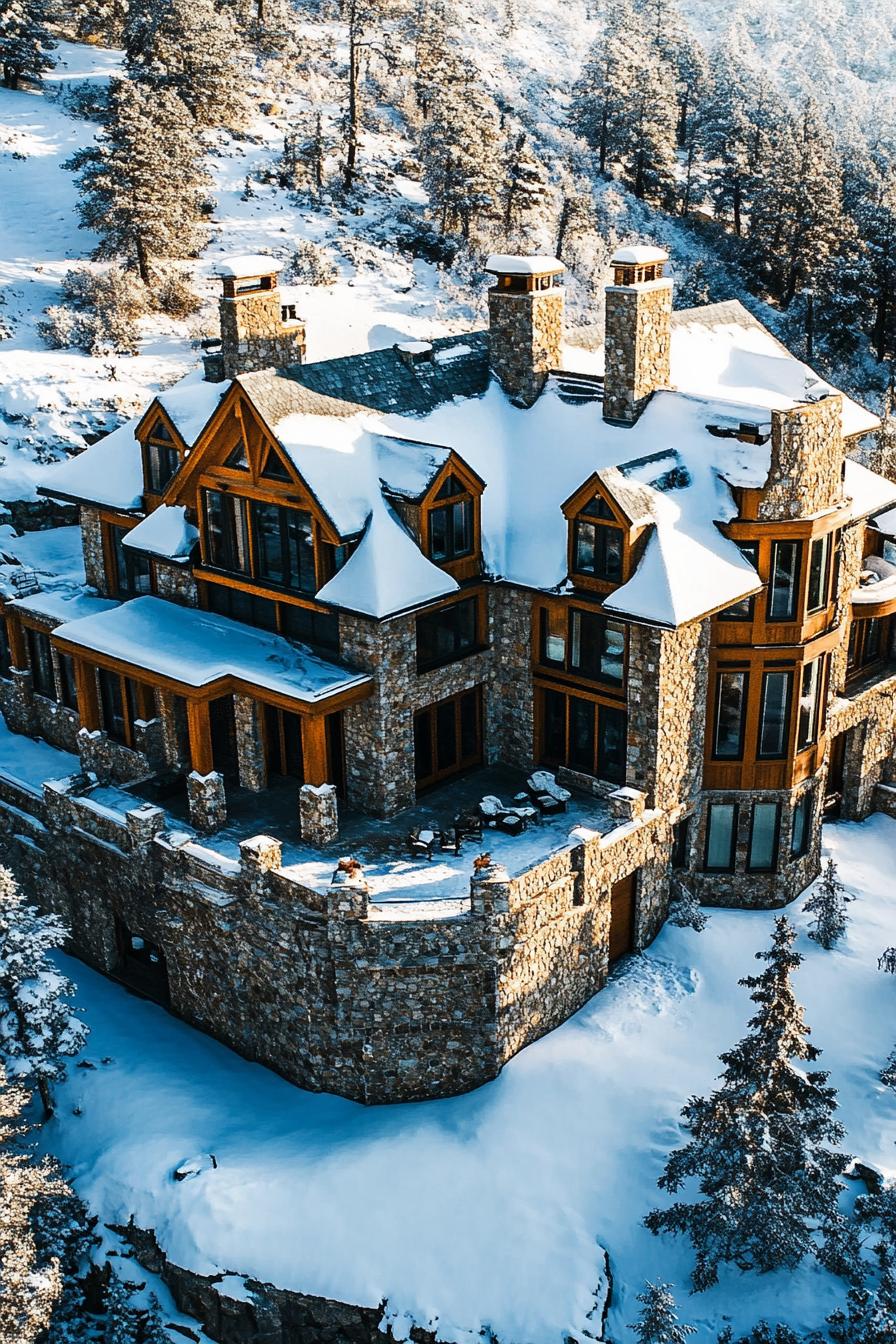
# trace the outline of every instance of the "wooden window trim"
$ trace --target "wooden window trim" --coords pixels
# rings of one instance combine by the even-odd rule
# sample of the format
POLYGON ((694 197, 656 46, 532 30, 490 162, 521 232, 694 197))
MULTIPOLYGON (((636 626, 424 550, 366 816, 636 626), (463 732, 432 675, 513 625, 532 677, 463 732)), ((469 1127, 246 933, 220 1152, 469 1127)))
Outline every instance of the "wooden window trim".
POLYGON ((625 697, 628 683, 630 650, 630 625, 614 613, 605 613, 601 607, 576 603, 535 601, 533 605, 531 638, 532 664, 534 675, 560 678, 572 687, 586 691, 595 687, 606 688, 608 694, 625 697), (624 634, 623 667, 621 682, 590 677, 570 669, 573 613, 594 615, 606 621, 622 626, 624 634), (563 663, 549 661, 542 656, 544 623, 555 612, 563 615, 565 645, 563 663))
POLYGON ((621 779, 614 780, 598 773, 600 738, 600 712, 604 709, 624 714, 626 721, 626 757, 628 734, 628 712, 625 700, 617 699, 563 684, 555 684, 539 679, 534 682, 535 700, 535 738, 536 752, 539 762, 543 764, 559 765, 608 785, 618 787, 625 782, 627 771, 627 760, 623 762, 621 779), (571 712, 569 703, 571 699, 590 702, 594 708, 594 747, 592 769, 586 770, 570 764, 571 712), (564 697, 564 760, 560 762, 551 761, 545 754, 545 692, 551 692, 564 697))
POLYGON ((201 484, 199 493, 200 545, 201 564, 193 570, 198 578, 205 572, 221 581, 230 580, 238 586, 247 585, 262 592, 273 592, 311 601, 327 581, 325 560, 322 555, 322 543, 329 543, 330 537, 324 530, 315 512, 299 503, 297 497, 272 497, 260 490, 221 490, 219 484, 211 481, 201 484), (311 519, 315 580, 314 594, 274 582, 258 575, 258 554, 255 522, 251 505, 252 501, 308 514, 311 519), (245 501, 248 572, 219 568, 212 563, 207 514, 207 492, 220 493, 225 497, 245 501))
POLYGON ((426 705, 420 706, 414 711, 413 720, 415 733, 417 716, 426 713, 431 715, 430 732, 431 762, 436 766, 437 758, 437 709, 449 704, 454 705, 454 714, 456 741, 460 744, 460 701, 471 693, 475 696, 476 734, 476 749, 473 755, 458 758, 453 764, 440 770, 436 767, 433 773, 418 778, 415 772, 415 789, 418 794, 436 786, 443 781, 454 777, 481 764, 483 757, 483 723, 484 715, 483 688, 480 683, 426 705))
POLYGON ((711 760, 730 764, 742 762, 744 758, 751 703, 750 699, 751 681, 749 666, 718 663, 715 669, 711 726, 711 760), (738 749, 735 755, 723 755, 718 752, 718 733, 721 704, 720 690, 722 677, 726 675, 738 675, 743 678, 742 709, 740 719, 738 749))

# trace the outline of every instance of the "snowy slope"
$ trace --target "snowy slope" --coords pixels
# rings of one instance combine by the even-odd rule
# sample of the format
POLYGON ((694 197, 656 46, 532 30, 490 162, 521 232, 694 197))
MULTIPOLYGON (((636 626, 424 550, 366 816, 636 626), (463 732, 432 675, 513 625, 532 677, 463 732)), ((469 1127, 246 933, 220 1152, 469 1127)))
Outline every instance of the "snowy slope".
MULTIPOLYGON (((73 1074, 45 1140, 70 1165, 78 1189, 104 1219, 153 1226, 172 1260, 200 1272, 232 1271, 362 1305, 387 1301, 386 1316, 400 1339, 414 1322, 436 1328, 440 1339, 471 1344, 487 1324, 504 1344, 560 1344, 568 1332, 581 1340, 599 1279, 600 1245, 608 1249, 615 1283, 607 1337, 624 1339, 645 1276, 676 1282, 683 1318, 698 1326, 697 1344, 711 1344, 727 1319, 739 1332, 763 1316, 813 1327, 843 1298, 843 1284, 815 1266, 764 1277, 724 1271, 717 1289, 693 1298, 685 1290, 691 1259, 684 1244, 656 1240, 641 1227, 642 1216, 662 1198, 654 1183, 678 1137, 677 1116, 688 1095, 711 1088, 719 1053, 742 1035, 752 1005, 735 980, 757 968, 752 954, 767 943, 773 915, 717 911, 703 934, 668 927, 644 956, 627 959, 606 989, 570 1022, 515 1058, 497 1081, 463 1097, 440 1102, 368 1109, 336 1098, 303 1093, 75 963, 70 964, 92 1032, 86 1057, 113 1063, 73 1074), (211 1151, 219 1166, 175 1184, 170 1174, 183 1160, 211 1151)), ((864 824, 830 826, 825 838, 857 900, 843 948, 827 953, 801 935, 798 946, 808 960, 797 976, 797 991, 840 1096, 848 1150, 896 1177, 896 1096, 879 1085, 876 1074, 894 1043, 894 981, 876 970, 877 956, 895 938, 896 898, 890 877, 896 844, 896 822, 878 815, 864 824)))

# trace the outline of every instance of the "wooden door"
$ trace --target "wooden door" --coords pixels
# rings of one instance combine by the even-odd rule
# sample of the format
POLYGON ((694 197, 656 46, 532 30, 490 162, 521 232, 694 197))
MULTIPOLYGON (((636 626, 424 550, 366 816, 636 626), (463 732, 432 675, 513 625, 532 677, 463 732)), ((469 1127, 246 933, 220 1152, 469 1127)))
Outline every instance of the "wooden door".
POLYGON ((845 753, 847 733, 843 732, 832 738, 830 748, 829 765, 824 806, 824 815, 828 818, 835 818, 841 816, 844 778, 845 753))
POLYGON ((634 929, 636 882, 636 873, 634 873, 614 884, 611 890, 611 910, 609 940, 609 962, 612 963, 634 949, 634 929))
POLYGON ((294 778, 304 782, 304 768, 302 748, 301 720, 299 715, 270 705, 264 705, 266 758, 268 773, 294 778))
POLYGON ((415 777, 418 791, 437 783, 481 763, 482 757, 481 734, 481 688, 475 688, 418 711, 414 716, 415 777))
POLYGON ((115 930, 117 958, 114 974, 124 983, 139 994, 165 1007, 170 1003, 169 983, 165 955, 159 946, 148 940, 133 934, 120 918, 115 918, 115 930))

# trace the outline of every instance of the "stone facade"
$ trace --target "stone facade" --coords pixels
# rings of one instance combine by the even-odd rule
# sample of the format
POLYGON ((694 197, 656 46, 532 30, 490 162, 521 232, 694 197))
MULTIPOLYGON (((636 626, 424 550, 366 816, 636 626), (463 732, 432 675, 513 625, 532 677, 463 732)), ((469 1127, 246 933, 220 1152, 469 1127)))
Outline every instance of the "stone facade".
POLYGON ((86 580, 87 584, 103 596, 112 596, 106 572, 102 522, 99 509, 86 504, 81 506, 79 519, 86 580))
POLYGON ((782 521, 813 516, 839 504, 843 496, 842 474, 844 453, 841 429, 842 396, 836 393, 814 404, 805 404, 786 411, 772 411, 771 458, 768 480, 763 490, 758 516, 761 521, 782 521))
POLYGON ((303 322, 285 324, 282 319, 279 289, 275 289, 219 298, 221 342, 221 360, 224 379, 231 379, 243 373, 271 368, 279 368, 303 361, 305 349, 305 330, 303 322))
POLYGON ((320 847, 330 843, 338 837, 339 830, 337 793, 333 785, 327 784, 320 786, 305 784, 299 789, 299 833, 306 842, 316 847, 320 847))
POLYGON ((630 424, 636 421, 653 392, 670 386, 672 283, 669 279, 657 279, 627 286, 609 286, 606 292, 606 329, 603 415, 607 420, 630 424))
POLYGON ((706 713, 710 624, 707 619, 670 631, 638 626, 630 627, 628 694, 629 715, 627 781, 646 792, 650 805, 670 809, 689 806, 701 787, 706 713))
POLYGON ((556 286, 548 290, 519 293, 493 287, 488 291, 489 314, 489 355, 491 368, 509 397, 523 406, 531 406, 542 390, 549 372, 560 367, 563 336, 563 291, 556 286))
MULTIPOLYGON (((408 918, 401 907, 375 906, 360 872, 344 870, 326 893, 306 887, 282 863, 280 842, 263 836, 241 843, 239 861, 221 858, 179 831, 166 831, 162 810, 142 803, 120 815, 93 800, 87 775, 45 784, 41 796, 0 776, 0 837, 4 859, 72 929, 72 950, 106 974, 121 975, 116 926, 157 945, 165 958, 171 1007, 178 1015, 304 1087, 333 1091, 363 1102, 385 1102, 448 1095, 487 1082, 523 1045, 559 1025, 603 986, 607 972, 610 888, 621 879, 638 870, 636 943, 649 942, 664 916, 671 827, 665 815, 651 810, 606 832, 573 832, 568 845, 514 877, 501 871, 471 878, 469 897, 434 902, 425 916, 408 918)), ((191 790, 204 786, 203 804, 213 808, 215 776, 191 777, 191 790)))
POLYGON ((199 607, 198 586, 190 566, 155 558, 153 564, 156 596, 186 606, 199 607))

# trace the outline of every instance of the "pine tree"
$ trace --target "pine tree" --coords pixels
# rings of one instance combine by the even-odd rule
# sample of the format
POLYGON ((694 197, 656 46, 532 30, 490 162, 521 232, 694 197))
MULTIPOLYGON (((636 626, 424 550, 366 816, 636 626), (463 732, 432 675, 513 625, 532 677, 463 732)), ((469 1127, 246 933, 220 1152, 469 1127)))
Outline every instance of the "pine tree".
POLYGON ((843 1222, 836 1203, 842 1186, 838 1178, 848 1159, 844 1154, 825 1145, 838 1143, 845 1132, 835 1119, 836 1091, 828 1085, 826 1072, 804 1071, 792 1061, 814 1061, 819 1053, 808 1041, 809 1032, 791 986, 791 976, 803 959, 792 950, 796 932, 784 917, 777 919, 770 949, 756 955, 768 965, 761 974, 741 980, 757 1007, 748 1036, 720 1058, 725 1066, 720 1088, 708 1098, 691 1098, 681 1113, 691 1141, 671 1155, 658 1185, 674 1194, 691 1178, 697 1178, 702 1199, 651 1212, 644 1222, 656 1235, 665 1232, 690 1236, 697 1257, 692 1281, 699 1292, 715 1283, 721 1262, 761 1271, 796 1267, 807 1254, 818 1254, 816 1233, 828 1240, 843 1222))
POLYGON ((595 41, 573 90, 570 117, 571 125, 596 153, 598 173, 605 174, 623 151, 628 132, 626 120, 630 112, 639 62, 638 28, 635 12, 628 0, 612 0, 607 9, 604 33, 595 41))
POLYGON ((219 6, 215 0, 130 0, 124 35, 127 74, 154 94, 176 93, 200 127, 214 126, 237 127, 245 117, 244 77, 240 59, 242 52, 231 11, 219 6))
POLYGON ((33 1223, 39 1203, 54 1197, 64 1189, 57 1170, 49 1160, 36 1161, 24 1142, 28 1131, 22 1117, 29 1100, 27 1092, 16 1083, 10 1082, 0 1065, 0 1344, 34 1344, 43 1339, 61 1290, 61 1274, 58 1259, 42 1255, 35 1238, 33 1223))
POLYGON ((838 870, 833 859, 829 858, 823 875, 803 907, 805 912, 815 916, 809 937, 826 949, 832 949, 845 932, 847 925, 846 903, 851 899, 838 879, 838 870))
POLYGON ((121 41, 128 8, 127 0, 69 0, 69 9, 75 24, 75 33, 79 41, 91 40, 99 41, 108 46, 117 46, 121 41))
POLYGON ((26 903, 9 870, 0 868, 0 1052, 9 1072, 26 1081, 32 1080, 42 1100, 45 1119, 52 1114, 51 1085, 66 1078, 65 1057, 75 1055, 83 1045, 87 1035, 85 1026, 76 1018, 68 1000, 75 991, 74 985, 55 968, 48 954, 62 944, 68 932, 56 915, 45 915, 26 903))
POLYGON ((410 0, 340 0, 341 17, 347 28, 349 56, 344 120, 345 134, 345 154, 343 168, 343 185, 346 192, 351 192, 355 182, 363 114, 363 82, 365 69, 372 56, 378 57, 390 67, 397 66, 399 54, 392 22, 408 14, 410 0))
POLYGON ((695 1327, 679 1322, 671 1285, 647 1281, 643 1292, 636 1297, 643 1305, 638 1321, 627 1327, 635 1333, 641 1344, 684 1344, 688 1337, 696 1333, 695 1327))
POLYGON ((52 0, 0 0, 0 66, 2 70, 4 87, 18 89, 23 79, 37 80, 54 65, 49 55, 56 45, 49 28, 52 0))
POLYGON ((518 230, 525 230, 537 223, 550 198, 550 189, 544 167, 532 149, 524 131, 508 142, 505 170, 504 213, 505 231, 510 234, 518 230))
POLYGON ((465 239, 469 239, 474 222, 498 213, 503 182, 502 167, 503 138, 497 110, 489 96, 474 83, 444 90, 435 105, 420 137, 420 153, 423 166, 423 183, 429 195, 431 208, 439 215, 441 232, 460 230, 465 239))
POLYGON ((441 90, 463 81, 464 75, 459 54, 452 35, 456 25, 456 16, 446 0, 418 0, 414 28, 414 94, 418 108, 425 121, 441 90))
POLYGON ((874 1249, 877 1262, 877 1282, 873 1285, 852 1286, 848 1292, 846 1309, 838 1309, 827 1318, 832 1344, 896 1344, 896 1272, 892 1250, 881 1242, 874 1249))
POLYGON ((120 259, 134 266, 144 284, 151 283, 154 262, 197 254, 208 237, 199 220, 209 182, 201 166, 195 122, 178 97, 168 90, 154 91, 125 79, 113 85, 109 121, 100 133, 98 145, 79 152, 65 165, 78 172, 81 197, 78 208, 82 226, 97 231, 101 240, 95 256, 120 259))
POLYGON ((702 931, 710 919, 691 890, 680 879, 675 882, 675 895, 669 911, 669 923, 679 927, 689 927, 698 932, 702 931))

